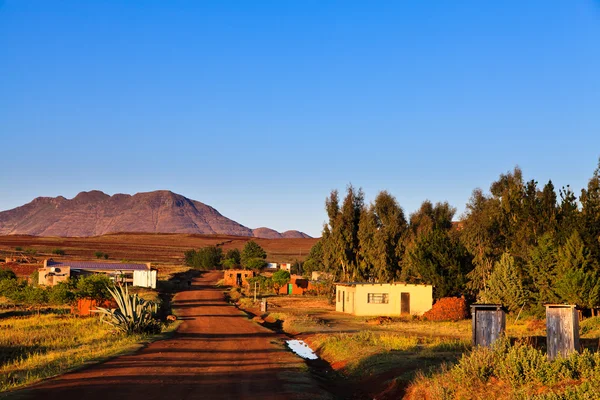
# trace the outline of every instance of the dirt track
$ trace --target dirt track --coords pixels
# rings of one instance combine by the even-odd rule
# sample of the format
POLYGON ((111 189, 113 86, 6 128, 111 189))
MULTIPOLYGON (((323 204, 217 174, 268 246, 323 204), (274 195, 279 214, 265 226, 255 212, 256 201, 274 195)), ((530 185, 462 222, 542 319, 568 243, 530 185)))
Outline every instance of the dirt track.
POLYGON ((211 286, 222 274, 218 272, 211 272, 195 280, 192 289, 178 294, 174 300, 179 315, 184 321, 173 338, 153 343, 133 355, 122 356, 101 364, 47 381, 26 391, 17 392, 19 399, 103 400, 130 399, 266 399, 323 398, 324 394, 301 368, 302 360, 279 345, 280 338, 274 333, 254 323, 238 310, 224 301, 222 291, 211 286))

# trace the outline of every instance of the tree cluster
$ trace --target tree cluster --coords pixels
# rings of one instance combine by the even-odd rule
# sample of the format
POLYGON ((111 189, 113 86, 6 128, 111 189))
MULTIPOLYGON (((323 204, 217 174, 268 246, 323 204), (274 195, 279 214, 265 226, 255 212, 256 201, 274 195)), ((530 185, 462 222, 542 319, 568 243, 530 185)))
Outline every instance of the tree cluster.
POLYGON ((224 255, 221 247, 215 246, 210 246, 194 250, 189 250, 184 253, 185 264, 192 267, 204 270, 213 269, 223 267, 228 269, 241 267, 249 269, 260 269, 266 265, 266 260, 267 255, 263 248, 254 241, 250 239, 246 244, 241 252, 237 249, 230 249, 224 255))
POLYGON ((488 302, 499 302, 514 310, 524 307, 538 311, 544 303, 565 302, 585 307, 600 306, 600 164, 578 198, 568 185, 557 192, 551 181, 540 188, 535 180, 524 181, 522 172, 518 167, 491 183, 489 193, 475 189, 459 221, 453 222, 456 210, 446 202, 434 204, 427 200, 407 219, 396 199, 386 191, 380 192, 371 204, 365 204, 363 190, 349 186, 342 202, 337 191, 332 191, 325 203, 328 220, 324 226, 321 240, 313 247, 304 263, 304 271, 322 270, 332 272, 339 281, 398 282, 433 284, 435 298, 462 294, 488 302))

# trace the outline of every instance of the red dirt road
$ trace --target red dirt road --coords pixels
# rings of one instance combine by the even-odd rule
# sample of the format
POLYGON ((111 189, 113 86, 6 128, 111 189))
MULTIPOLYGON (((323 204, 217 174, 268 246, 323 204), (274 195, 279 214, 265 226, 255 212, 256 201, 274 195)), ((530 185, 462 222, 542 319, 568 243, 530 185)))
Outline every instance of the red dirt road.
POLYGON ((179 293, 175 298, 175 307, 184 321, 173 338, 153 343, 133 355, 122 356, 101 364, 49 380, 30 389, 14 393, 21 399, 69 400, 166 399, 267 399, 328 398, 302 368, 302 360, 282 347, 278 335, 254 323, 234 307, 225 302, 222 291, 212 286, 223 273, 211 272, 195 280, 191 290, 179 293))

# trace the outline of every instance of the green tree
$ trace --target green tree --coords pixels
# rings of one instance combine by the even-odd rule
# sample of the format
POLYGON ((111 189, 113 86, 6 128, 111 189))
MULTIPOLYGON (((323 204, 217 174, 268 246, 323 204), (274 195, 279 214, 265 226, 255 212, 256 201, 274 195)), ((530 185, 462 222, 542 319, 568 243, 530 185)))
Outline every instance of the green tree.
POLYGON ((557 262, 557 272, 558 278, 556 282, 556 292, 561 300, 571 304, 575 304, 582 307, 593 307, 598 305, 600 294, 600 282, 597 261, 593 259, 590 251, 586 246, 578 232, 575 230, 571 236, 564 245, 559 248, 557 262))
POLYGON ((400 264, 403 252, 402 242, 407 229, 407 222, 402 209, 394 197, 386 191, 382 191, 376 197, 374 203, 361 213, 358 236, 359 240, 360 272, 363 279, 372 280, 379 282, 391 282, 400 274, 400 264))
POLYGON ((241 263, 241 254, 239 250, 237 249, 231 249, 226 252, 226 253, 224 257, 223 266, 229 268, 233 268, 240 265, 241 263))
POLYGON ((588 247, 595 259, 600 258, 600 159, 598 165, 592 177, 589 181, 586 189, 582 189, 580 198, 581 208, 582 238, 588 247))
POLYGON ((324 227, 322 236, 323 246, 324 263, 327 269, 332 272, 339 278, 343 280, 353 280, 359 278, 358 263, 359 240, 358 235, 360 219, 364 206, 364 195, 361 189, 356 190, 352 185, 348 185, 346 196, 340 208, 339 203, 339 199, 337 190, 332 191, 330 195, 326 200, 326 210, 328 215, 329 221, 324 227))
POLYGON ((213 246, 209 246, 196 250, 198 251, 193 250, 185 251, 184 256, 186 265, 199 269, 206 270, 217 268, 221 265, 222 257, 222 249, 219 247, 213 246))
POLYGON ((325 269, 323 258, 323 242, 324 241, 320 240, 314 244, 310 250, 308 255, 303 264, 302 268, 304 276, 310 278, 313 271, 324 271, 325 269))
POLYGON ((279 294, 280 289, 285 286, 289 282, 291 277, 289 272, 285 270, 279 270, 275 272, 274 272, 271 278, 276 295, 277 294, 279 294))
POLYGON ((557 278, 557 260, 558 254, 554 237, 549 231, 538 240, 538 245, 531 249, 527 267, 527 272, 531 279, 531 283, 530 290, 534 304, 537 308, 537 312, 543 314, 543 304, 550 303, 557 303, 559 299, 556 293, 555 286, 557 278))
POLYGON ((487 290, 480 291, 480 299, 486 303, 498 303, 507 307, 509 311, 513 312, 519 309, 525 304, 528 299, 528 291, 524 288, 522 278, 519 274, 517 266, 515 264, 515 259, 508 253, 504 253, 495 265, 489 280, 487 290))
POLYGON ((471 265, 469 256, 458 240, 450 236, 444 231, 438 229, 427 232, 421 233, 407 248, 401 276, 402 280, 411 283, 433 284, 435 298, 439 298, 454 295, 459 295, 464 293, 466 281, 466 275, 470 269, 471 265))
POLYGON ((104 255, 104 253, 100 251, 96 251, 94 254, 98 260, 99 259, 102 258, 104 255))
POLYGON ((256 260, 262 260, 261 268, 264 265, 267 255, 265 251, 259 244, 252 240, 251 240, 246 243, 243 249, 240 256, 241 265, 247 268, 256 269, 256 267, 261 261, 256 260))

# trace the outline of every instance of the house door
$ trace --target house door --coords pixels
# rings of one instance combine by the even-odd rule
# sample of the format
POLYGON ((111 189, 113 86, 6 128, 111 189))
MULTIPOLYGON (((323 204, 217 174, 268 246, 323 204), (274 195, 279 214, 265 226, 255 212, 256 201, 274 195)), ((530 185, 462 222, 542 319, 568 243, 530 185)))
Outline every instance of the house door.
POLYGON ((242 286, 242 275, 241 273, 237 273, 236 278, 236 285, 238 286, 242 286))
POLYGON ((410 293, 402 292, 401 295, 401 314, 410 314, 410 293))
POLYGON ((342 312, 345 312, 345 292, 342 292, 342 312))
POLYGON ((294 294, 293 293, 293 285, 294 284, 290 283, 288 285, 288 295, 294 294))

